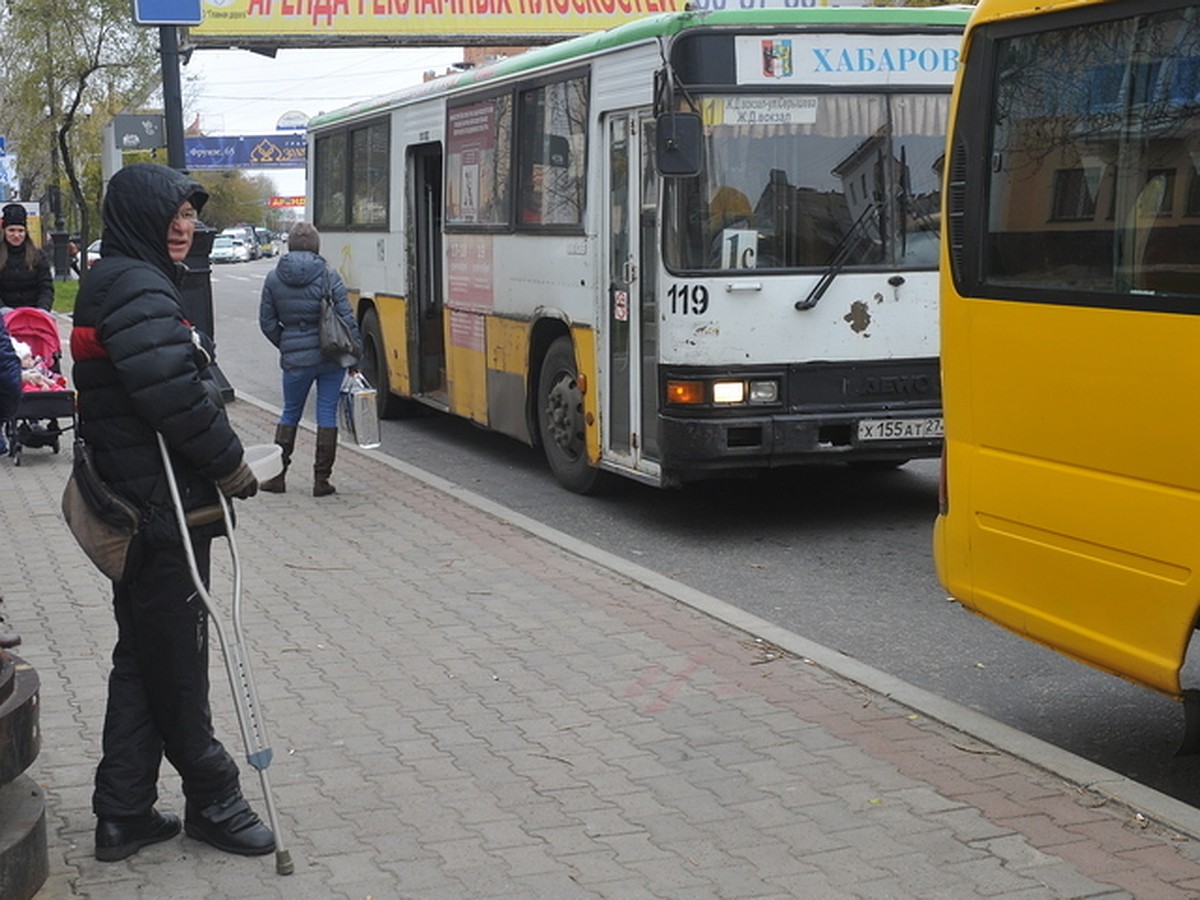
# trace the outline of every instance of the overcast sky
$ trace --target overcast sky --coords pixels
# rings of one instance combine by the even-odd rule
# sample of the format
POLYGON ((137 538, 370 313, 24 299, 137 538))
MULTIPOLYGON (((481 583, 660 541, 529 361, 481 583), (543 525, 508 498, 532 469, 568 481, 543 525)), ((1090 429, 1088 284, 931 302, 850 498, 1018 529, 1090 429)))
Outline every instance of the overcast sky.
MULTIPOLYGON (((280 117, 293 110, 311 116, 420 82, 425 70, 444 72, 449 65, 462 59, 462 48, 431 47, 427 48, 315 49, 280 50, 274 59, 244 50, 197 49, 182 70, 185 128, 199 113, 202 131, 211 135, 273 134, 280 117)), ((282 169, 263 172, 274 180, 280 195, 299 195, 305 192, 303 169, 282 169)))

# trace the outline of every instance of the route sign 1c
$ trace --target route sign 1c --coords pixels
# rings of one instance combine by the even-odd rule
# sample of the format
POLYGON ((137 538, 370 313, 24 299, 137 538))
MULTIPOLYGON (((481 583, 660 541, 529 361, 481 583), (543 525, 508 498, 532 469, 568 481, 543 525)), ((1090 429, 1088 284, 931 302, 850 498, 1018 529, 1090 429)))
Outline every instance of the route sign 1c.
POLYGON ((174 25, 178 26, 199 25, 203 20, 200 0, 133 0, 134 20, 137 25, 174 25))

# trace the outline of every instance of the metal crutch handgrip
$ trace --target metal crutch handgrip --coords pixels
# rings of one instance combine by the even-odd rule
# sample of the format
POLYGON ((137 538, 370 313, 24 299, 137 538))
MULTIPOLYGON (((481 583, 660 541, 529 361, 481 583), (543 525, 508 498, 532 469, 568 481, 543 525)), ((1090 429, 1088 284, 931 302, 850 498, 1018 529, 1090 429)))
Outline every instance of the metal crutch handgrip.
POLYGON ((195 588, 205 607, 217 635, 229 680, 248 764, 259 772, 269 821, 276 842, 276 870, 279 875, 290 875, 295 871, 290 854, 284 847, 268 777, 267 770, 273 757, 265 726, 258 714, 260 708, 249 663, 243 652, 244 638, 241 623, 241 572, 229 502, 218 490, 218 495, 226 530, 225 537, 230 550, 233 578, 233 595, 231 613, 233 640, 228 640, 217 613, 217 609, 200 575, 185 513, 165 440, 161 434, 156 432, 168 486, 181 534, 181 539, 195 588))

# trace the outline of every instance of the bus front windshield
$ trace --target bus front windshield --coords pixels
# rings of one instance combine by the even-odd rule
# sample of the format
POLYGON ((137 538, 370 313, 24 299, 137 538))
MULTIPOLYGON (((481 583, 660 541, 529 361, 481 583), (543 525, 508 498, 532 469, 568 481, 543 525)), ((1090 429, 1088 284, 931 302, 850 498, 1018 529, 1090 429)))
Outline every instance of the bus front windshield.
POLYGON ((698 98, 704 121, 704 169, 697 178, 666 179, 663 213, 664 249, 667 266, 676 271, 778 270, 829 267, 869 267, 932 268, 937 265, 941 174, 949 101, 948 94, 825 93, 802 96, 721 95, 698 98))

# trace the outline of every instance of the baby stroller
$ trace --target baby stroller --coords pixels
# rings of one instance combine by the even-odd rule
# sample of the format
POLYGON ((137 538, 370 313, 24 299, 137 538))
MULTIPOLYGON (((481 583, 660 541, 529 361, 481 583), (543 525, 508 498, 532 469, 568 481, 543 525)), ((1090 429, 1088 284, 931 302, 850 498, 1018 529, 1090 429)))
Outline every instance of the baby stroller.
POLYGON ((28 346, 29 354, 21 359, 26 372, 32 371, 32 377, 25 382, 15 417, 3 423, 3 432, 8 444, 8 454, 16 466, 20 465, 22 448, 52 448, 54 453, 60 452, 60 438, 64 431, 73 429, 76 424, 76 399, 61 372, 61 344, 57 323, 51 314, 38 308, 22 307, 9 310, 4 315, 4 322, 11 338, 28 346), (65 427, 59 420, 67 420, 65 427))

